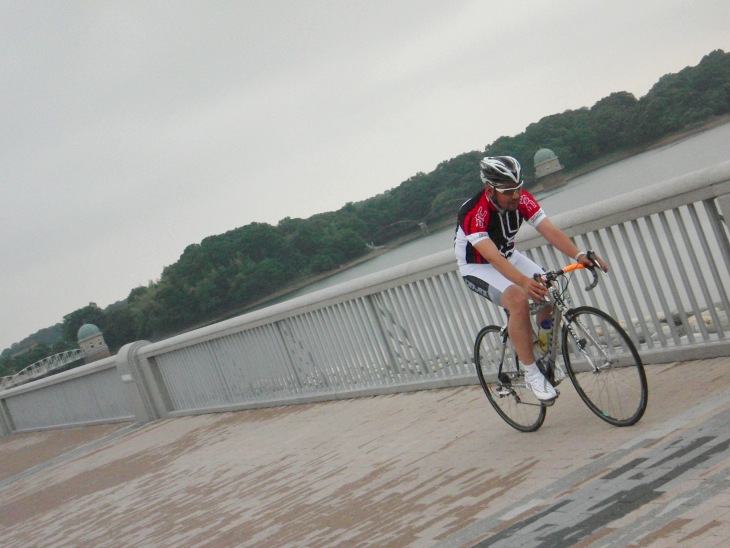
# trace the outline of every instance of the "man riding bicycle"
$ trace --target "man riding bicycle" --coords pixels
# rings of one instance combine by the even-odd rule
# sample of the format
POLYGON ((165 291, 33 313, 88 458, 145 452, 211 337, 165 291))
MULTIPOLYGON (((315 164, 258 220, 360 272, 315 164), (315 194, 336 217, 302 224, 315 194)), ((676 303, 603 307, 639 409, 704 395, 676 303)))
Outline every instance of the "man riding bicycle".
MULTIPOLYGON (((514 241, 521 224, 525 221, 532 226, 554 247, 586 267, 594 268, 594 260, 605 273, 609 270, 602 259, 593 253, 589 259, 587 252, 579 250, 566 234, 550 221, 534 197, 524 190, 520 163, 511 156, 486 157, 480 162, 481 178, 486 188, 462 205, 459 212, 454 246, 460 273, 469 288, 507 310, 509 335, 518 356, 523 365, 526 383, 543 405, 551 405, 559 394, 539 369, 533 350, 533 332, 530 320, 529 301, 542 301, 548 294, 546 287, 534 278, 534 274, 543 273, 544 269, 515 249, 514 241)), ((538 323, 550 316, 553 307, 547 305, 536 314, 538 323)))

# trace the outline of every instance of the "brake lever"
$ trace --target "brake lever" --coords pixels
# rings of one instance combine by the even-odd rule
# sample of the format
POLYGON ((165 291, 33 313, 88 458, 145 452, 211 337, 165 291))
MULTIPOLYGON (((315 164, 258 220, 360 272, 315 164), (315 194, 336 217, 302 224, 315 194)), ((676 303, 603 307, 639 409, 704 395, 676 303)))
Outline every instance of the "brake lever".
POLYGON ((585 291, 591 291, 597 286, 598 282, 598 276, 596 272, 597 267, 601 271, 600 267, 594 258, 595 252, 592 250, 588 250, 586 254, 588 259, 590 260, 593 265, 592 267, 588 267, 593 277, 592 283, 585 287, 585 291))
POLYGON ((591 273, 593 277, 593 282, 588 285, 585 288, 586 291, 590 291, 592 290, 597 286, 598 282, 598 276, 596 272, 596 266, 587 268, 591 273))

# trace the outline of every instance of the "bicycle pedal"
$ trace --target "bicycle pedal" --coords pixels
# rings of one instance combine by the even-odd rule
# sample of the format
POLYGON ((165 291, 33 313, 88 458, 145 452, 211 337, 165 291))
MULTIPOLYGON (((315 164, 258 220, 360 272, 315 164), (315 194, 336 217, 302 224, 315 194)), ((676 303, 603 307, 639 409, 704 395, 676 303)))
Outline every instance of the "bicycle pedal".
POLYGON ((512 394, 512 392, 511 388, 507 387, 500 387, 495 390, 495 392, 498 396, 503 397, 508 396, 512 394))
POLYGON ((550 400, 540 400, 540 404, 544 407, 548 407, 552 406, 560 395, 560 394, 559 390, 555 389, 556 394, 555 398, 554 398, 550 400))

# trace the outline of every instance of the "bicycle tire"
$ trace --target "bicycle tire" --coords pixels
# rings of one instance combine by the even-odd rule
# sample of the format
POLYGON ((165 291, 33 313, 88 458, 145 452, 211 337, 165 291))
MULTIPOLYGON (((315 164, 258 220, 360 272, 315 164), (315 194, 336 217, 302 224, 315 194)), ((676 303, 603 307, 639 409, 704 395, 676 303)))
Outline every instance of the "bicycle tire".
POLYGON ((530 389, 525 386, 523 372, 519 369, 516 354, 508 337, 503 341, 502 327, 494 325, 482 328, 476 338, 474 348, 474 359, 479 380, 487 398, 501 418, 514 428, 523 432, 533 432, 539 429, 543 423, 546 415, 546 408, 541 405, 530 389), (497 377, 500 359, 504 349, 504 356, 502 370, 502 382, 497 377))
POLYGON ((626 332, 615 319, 600 309, 588 306, 583 306, 571 310, 566 314, 562 332, 563 355, 569 377, 582 400, 599 418, 615 426, 632 426, 642 418, 648 404, 648 386, 643 364, 635 346, 626 332), (568 326, 572 326, 579 338, 581 349, 569 332, 568 326))

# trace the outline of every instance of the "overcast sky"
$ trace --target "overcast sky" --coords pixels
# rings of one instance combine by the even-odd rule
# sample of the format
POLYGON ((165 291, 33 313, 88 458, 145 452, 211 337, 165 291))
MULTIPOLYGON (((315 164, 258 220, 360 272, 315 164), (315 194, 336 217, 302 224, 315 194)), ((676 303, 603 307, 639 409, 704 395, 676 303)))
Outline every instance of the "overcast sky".
POLYGON ((0 1, 0 113, 0 182, 3 200, 0 247, 0 351, 42 328, 61 322, 64 315, 95 301, 101 308, 127 297, 131 289, 158 279, 164 267, 175 262, 187 245, 252 222, 276 223, 286 216, 304 218, 376 195, 465 151, 480 150, 502 135, 516 135, 543 116, 591 105, 614 91, 628 91, 641 98, 662 75, 696 64, 713 49, 730 50, 730 3, 726 0, 524 0, 409 0, 73 1, 0 1))

